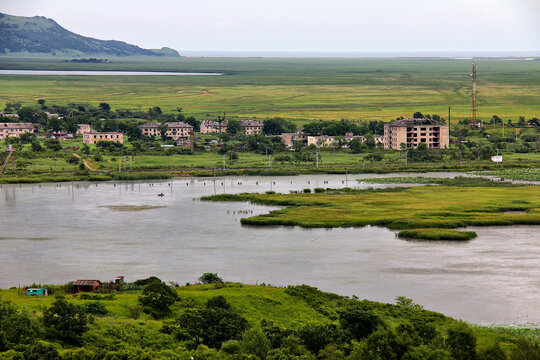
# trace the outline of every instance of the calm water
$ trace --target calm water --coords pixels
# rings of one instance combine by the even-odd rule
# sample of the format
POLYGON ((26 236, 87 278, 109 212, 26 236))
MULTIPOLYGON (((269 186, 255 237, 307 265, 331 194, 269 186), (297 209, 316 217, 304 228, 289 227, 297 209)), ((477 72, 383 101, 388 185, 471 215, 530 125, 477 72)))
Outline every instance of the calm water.
POLYGON ((166 75, 179 76, 193 75, 200 76, 207 76, 224 75, 220 73, 206 73, 184 72, 155 72, 133 71, 70 71, 48 70, 0 70, 0 75, 77 75, 92 76, 115 75, 115 76, 122 75, 131 75, 129 76, 138 75, 155 75, 162 76, 166 75))
POLYGON ((124 274, 128 281, 155 275, 167 281, 194 282, 203 272, 217 272, 226 280, 248 283, 269 283, 274 285, 309 284, 327 291, 385 302, 394 302, 394 298, 401 295, 410 297, 427 308, 470 321, 482 323, 540 323, 540 235, 536 226, 474 228, 480 237, 465 243, 404 241, 397 239, 394 232, 383 228, 371 227, 348 229, 305 229, 289 227, 256 228, 240 226, 240 218, 267 212, 276 208, 242 203, 214 203, 197 201, 200 196, 211 193, 301 189, 305 188, 350 186, 368 187, 341 176, 311 176, 266 178, 252 177, 218 179, 215 189, 212 179, 187 179, 149 183, 76 183, 20 185, 1 185, 0 193, 0 288, 33 283, 62 283, 83 278, 108 280, 124 274), (137 212, 110 210, 110 205, 152 205, 165 207, 137 212))

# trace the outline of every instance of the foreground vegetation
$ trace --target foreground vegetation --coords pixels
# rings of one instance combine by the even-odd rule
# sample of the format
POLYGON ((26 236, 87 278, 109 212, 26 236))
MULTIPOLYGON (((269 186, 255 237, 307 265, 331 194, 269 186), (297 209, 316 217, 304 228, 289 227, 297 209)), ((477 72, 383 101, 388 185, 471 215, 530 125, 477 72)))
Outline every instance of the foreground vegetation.
POLYGON ((47 286, 54 297, 27 297, 23 289, 0 290, 0 359, 269 359, 374 359, 438 359, 473 360, 536 359, 540 356, 539 331, 534 328, 514 328, 473 326, 424 309, 406 297, 398 297, 396 306, 326 293, 305 285, 282 288, 225 283, 215 274, 207 273, 200 277, 201 284, 180 287, 176 284, 168 285, 154 277, 125 284, 105 283, 101 292, 71 295, 72 285, 47 286))
POLYGON ((539 186, 517 186, 507 183, 495 182, 480 178, 458 178, 451 180, 444 180, 446 184, 441 186, 425 186, 374 190, 332 189, 324 193, 284 194, 256 194, 246 193, 235 195, 225 194, 203 197, 202 200, 221 201, 248 201, 259 204, 285 206, 285 208, 262 215, 242 219, 242 224, 262 226, 271 225, 295 225, 305 227, 344 227, 374 225, 387 227, 391 229, 454 228, 472 226, 515 225, 519 224, 540 225, 540 200, 536 195, 540 190, 539 186))

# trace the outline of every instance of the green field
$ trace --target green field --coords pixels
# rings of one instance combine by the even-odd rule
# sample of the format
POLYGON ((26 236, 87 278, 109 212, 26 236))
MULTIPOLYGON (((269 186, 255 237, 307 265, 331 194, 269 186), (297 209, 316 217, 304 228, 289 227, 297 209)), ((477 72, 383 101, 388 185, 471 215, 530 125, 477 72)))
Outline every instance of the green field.
MULTIPOLYGON (((40 76, 0 75, 0 102, 15 101, 33 105, 37 99, 45 99, 50 104, 85 103, 96 105, 106 100, 114 108, 145 109, 159 105, 164 111, 171 112, 182 106, 186 115, 194 115, 201 120, 223 112, 243 118, 265 118, 279 116, 303 123, 315 119, 392 120, 399 116, 411 116, 415 111, 446 116, 449 104, 453 110, 453 118, 458 119, 470 116, 470 60, 436 59, 423 58, 413 59, 282 59, 260 58, 188 58, 152 61, 118 59, 109 64, 83 64, 65 63, 61 60, 37 60, 0 58, 0 69, 145 70, 205 72, 223 72, 222 76, 40 76)), ((478 60, 480 117, 485 120, 496 114, 504 119, 540 117, 540 61, 478 60)))

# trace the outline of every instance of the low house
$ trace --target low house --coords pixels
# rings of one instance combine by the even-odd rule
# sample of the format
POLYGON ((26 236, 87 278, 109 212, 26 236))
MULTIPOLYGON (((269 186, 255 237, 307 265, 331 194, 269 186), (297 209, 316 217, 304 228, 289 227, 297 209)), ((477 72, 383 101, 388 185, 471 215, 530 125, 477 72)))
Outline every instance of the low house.
POLYGON ((298 131, 294 133, 282 133, 281 136, 282 142, 289 148, 293 146, 295 142, 300 142, 304 145, 307 145, 307 135, 301 130, 298 131))
POLYGON ((17 137, 25 133, 35 133, 35 128, 33 123, 0 123, 0 140, 4 140, 8 137, 17 137))
POLYGON ((85 292, 92 292, 97 290, 101 288, 101 282, 98 280, 75 280, 73 284, 74 289, 74 293, 85 292))
POLYGON ((91 126, 88 124, 77 124, 77 135, 86 133, 91 132, 91 126))
POLYGON ((245 120, 246 121, 241 121, 240 126, 243 132, 247 135, 249 135, 262 134, 264 125, 263 122, 259 121, 245 120))
POLYGON ((27 296, 48 296, 48 290, 45 288, 28 288, 27 291, 27 296))
POLYGON ((88 133, 83 133, 83 144, 92 144, 96 143, 100 141, 106 141, 119 143, 123 143, 123 133, 117 132, 90 132, 88 133))
POLYGON ((46 114, 48 118, 53 118, 53 117, 61 119, 64 118, 59 114, 55 113, 45 112, 45 114, 46 114))
POLYGON ((335 139, 333 136, 321 135, 323 136, 308 136, 307 139, 307 145, 314 145, 318 147, 326 147, 330 146, 334 143, 335 139))
POLYGON ((200 133, 202 134, 217 133, 225 133, 227 132, 227 128, 228 122, 226 121, 222 121, 220 126, 219 121, 203 121, 201 124, 200 129, 200 133))
POLYGON ((376 145, 383 144, 384 144, 384 135, 373 135, 374 141, 376 145))
POLYGON ((124 280, 124 276, 117 276, 114 281, 115 283, 120 284, 118 283, 122 283, 126 282, 124 280))
POLYGON ((18 120, 19 116, 18 114, 10 113, 4 113, 0 112, 0 116, 2 116, 10 118, 17 118, 18 120))
MULTIPOLYGON (((190 137, 193 131, 193 126, 189 124, 182 122, 166 122, 165 125, 167 126, 166 137, 174 140, 178 140, 182 138, 186 138, 190 137)), ((144 136, 161 136, 161 130, 158 128, 162 125, 157 122, 151 122, 139 126, 144 136)))

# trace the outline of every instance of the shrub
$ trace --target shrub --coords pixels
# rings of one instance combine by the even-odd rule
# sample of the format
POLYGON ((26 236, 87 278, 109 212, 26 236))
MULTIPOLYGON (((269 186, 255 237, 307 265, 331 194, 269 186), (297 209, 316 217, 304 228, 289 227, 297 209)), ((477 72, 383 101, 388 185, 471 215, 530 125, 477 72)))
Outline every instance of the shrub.
POLYGON ((177 293, 170 287, 162 281, 152 281, 143 289, 142 296, 139 297, 139 301, 143 307, 143 311, 149 314, 153 317, 157 319, 165 317, 171 313, 170 306, 174 304, 178 299, 177 293))
POLYGON ((476 338, 471 328, 464 323, 461 322, 448 329, 448 336, 446 340, 446 344, 450 352, 455 359, 466 360, 474 360, 476 357, 475 349, 476 345, 476 338))
POLYGON ((223 281, 218 275, 217 273, 204 273, 199 279, 199 281, 203 284, 209 284, 222 283, 223 281))
POLYGON ((89 302, 82 305, 86 312, 89 314, 100 316, 104 316, 108 314, 108 310, 106 308, 104 304, 98 301, 92 301, 94 302, 89 302))
POLYGON ((371 312, 365 311, 359 307, 354 307, 343 310, 339 312, 339 321, 341 328, 350 332, 356 340, 360 340, 373 333, 381 322, 378 316, 371 312))
POLYGON ((65 298, 59 297, 52 305, 51 307, 43 311, 43 323, 49 335, 50 336, 70 344, 76 344, 79 342, 81 335, 85 333, 88 329, 88 319, 86 311, 82 306, 71 304, 66 301, 65 298))
POLYGON ((324 193, 326 190, 323 188, 314 188, 314 192, 317 193, 324 193))
POLYGON ((307 193, 311 193, 311 189, 307 188, 306 188, 302 190, 304 191, 302 192, 307 193))

